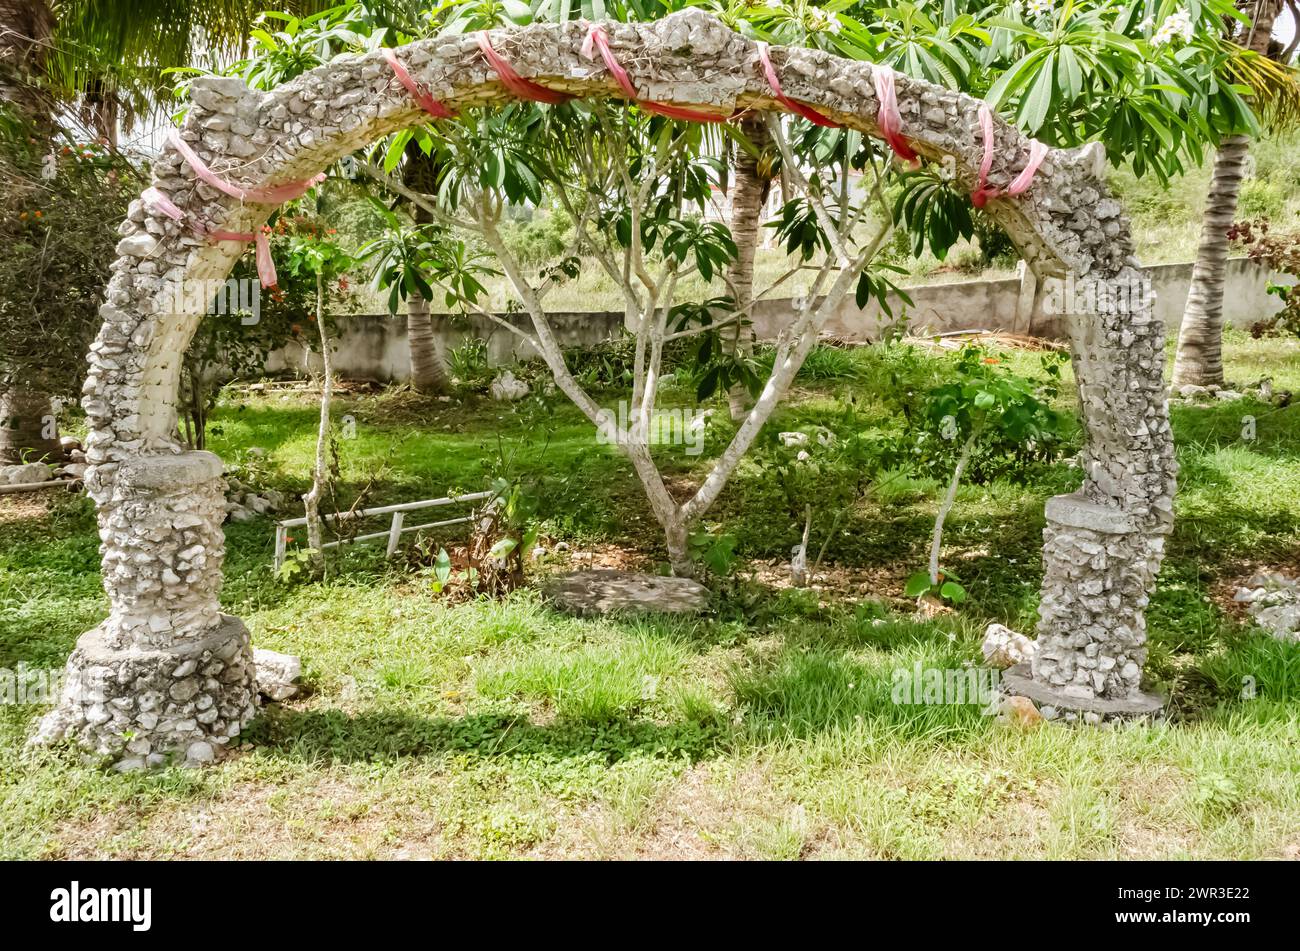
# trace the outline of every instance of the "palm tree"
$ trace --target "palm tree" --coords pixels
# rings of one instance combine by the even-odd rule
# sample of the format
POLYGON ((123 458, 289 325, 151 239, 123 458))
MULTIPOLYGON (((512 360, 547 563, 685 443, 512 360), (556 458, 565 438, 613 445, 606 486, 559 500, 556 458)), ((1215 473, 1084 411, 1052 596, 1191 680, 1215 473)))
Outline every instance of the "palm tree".
MULTIPOLYGON (((1245 171, 1250 139, 1245 135, 1233 135, 1224 139, 1216 153, 1198 249, 1179 335, 1173 378, 1173 385, 1221 386, 1224 382, 1222 358, 1223 296, 1229 244, 1228 230, 1236 216, 1239 195, 1245 171)), ((1284 5, 1284 0, 1241 0, 1253 19, 1243 44, 1249 51, 1262 57, 1268 55, 1274 22, 1284 5)))
MULTIPOLYGON (((445 394, 451 391, 450 371, 435 333, 428 299, 416 289, 407 295, 407 330, 411 369, 411 385, 418 393, 445 394)), ((436 166, 433 159, 422 151, 412 138, 405 150, 403 177, 405 185, 418 193, 430 195, 436 192, 436 166)), ((416 226, 424 226, 432 223, 433 217, 427 209, 419 205, 412 207, 416 226)))

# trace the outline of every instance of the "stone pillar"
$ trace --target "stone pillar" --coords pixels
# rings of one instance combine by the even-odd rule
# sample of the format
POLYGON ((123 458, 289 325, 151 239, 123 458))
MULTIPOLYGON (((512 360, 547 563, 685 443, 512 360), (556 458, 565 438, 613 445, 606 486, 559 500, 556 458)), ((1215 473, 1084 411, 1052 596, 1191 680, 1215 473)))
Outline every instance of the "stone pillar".
POLYGON ((175 761, 208 762, 215 759, 256 713, 257 689, 248 632, 240 619, 220 614, 218 599, 224 550, 221 526, 226 511, 221 459, 205 451, 138 457, 120 464, 100 501, 99 520, 104 584, 112 605, 109 619, 81 637, 70 659, 59 705, 43 718, 33 742, 46 743, 67 739, 96 753, 121 757, 120 768, 140 768, 175 761))
POLYGON ((1086 438, 1079 460, 1086 477, 1079 492, 1048 500, 1044 536, 1044 577, 1039 611, 1038 648, 1031 668, 1023 665, 1006 674, 1007 687, 1067 716, 1097 722, 1105 718, 1155 714, 1162 708, 1161 698, 1140 691, 1146 652, 1145 611, 1163 555, 1164 539, 1172 525, 1175 467, 1163 376, 1164 328, 1154 316, 1149 287, 1142 272, 1126 266, 1114 278, 1066 282, 1076 300, 1068 302, 1073 362, 1086 438))

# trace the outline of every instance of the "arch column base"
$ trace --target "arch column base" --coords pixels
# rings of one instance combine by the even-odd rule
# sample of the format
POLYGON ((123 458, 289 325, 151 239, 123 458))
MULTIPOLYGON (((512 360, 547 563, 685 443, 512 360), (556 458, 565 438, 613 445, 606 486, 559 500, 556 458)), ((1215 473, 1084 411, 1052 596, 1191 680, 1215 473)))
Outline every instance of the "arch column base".
POLYGON ((1135 708, 1133 712, 1146 714, 1163 704, 1141 690, 1142 669, 1147 656, 1145 610, 1164 553, 1164 522, 1153 529, 1145 520, 1077 494, 1053 497, 1047 504, 1043 554, 1044 568, 1037 647, 1030 672, 1031 699, 1066 709, 1097 712, 1117 704, 1135 708))
POLYGON ((257 685, 248 629, 239 618, 223 614, 218 625, 206 637, 180 640, 164 648, 114 647, 105 624, 83 634, 67 663, 64 686, 57 707, 42 718, 31 742, 36 746, 68 741, 93 753, 115 758, 119 769, 155 767, 184 762, 199 764, 217 760, 257 712, 257 685))
POLYGON ((1045 719, 1079 722, 1092 725, 1110 721, 1143 719, 1154 720, 1163 718, 1165 701, 1163 696, 1139 691, 1125 699, 1083 698, 1066 694, 1064 689, 1046 685, 1035 680, 1030 664, 1021 664, 1002 672, 999 683, 1001 691, 1008 696, 1023 696, 1035 702, 1045 719))

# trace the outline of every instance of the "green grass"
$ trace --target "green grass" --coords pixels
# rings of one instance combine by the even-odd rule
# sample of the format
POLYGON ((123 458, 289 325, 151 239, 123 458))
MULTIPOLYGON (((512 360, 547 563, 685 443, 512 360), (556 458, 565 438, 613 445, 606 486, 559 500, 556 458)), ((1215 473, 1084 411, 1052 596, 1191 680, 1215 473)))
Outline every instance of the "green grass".
MULTIPOLYGON (((741 579, 724 587, 714 614, 697 620, 580 620, 558 615, 526 589, 504 600, 450 604, 432 593, 428 569, 383 561, 380 547, 346 549, 330 582, 286 583, 272 576, 269 521, 229 526, 224 609, 245 619, 259 645, 302 655, 309 692, 263 711, 231 760, 209 769, 118 775, 65 750, 31 751, 23 743, 40 707, 0 705, 0 857, 516 857, 1259 858, 1293 854, 1300 845, 1300 649, 1248 630, 1232 612, 1231 585, 1262 566, 1300 572, 1300 410, 1239 405, 1173 408, 1181 469, 1178 520, 1149 613, 1151 682, 1173 696, 1171 722, 1114 729, 1009 728, 971 706, 906 706, 891 701, 894 672, 918 664, 954 669, 978 660, 979 633, 990 619, 1030 631, 1037 607, 1043 501, 1078 484, 1078 471, 1061 462, 961 490, 945 538, 944 560, 959 571, 972 597, 958 615, 920 621, 900 594, 907 575, 922 562, 938 487, 932 479, 904 479, 849 512, 831 540, 822 590, 774 588, 769 560, 786 558, 801 529, 764 473, 746 462, 711 517, 740 538, 741 579), (1257 440, 1241 440, 1241 415, 1257 415, 1257 440)), ((392 394, 344 401, 337 412, 355 417, 356 437, 341 444, 341 491, 345 502, 375 477, 371 499, 381 503, 482 487, 501 453, 515 452, 514 467, 544 480, 546 544, 567 541, 574 551, 546 556, 538 570, 561 570, 591 550, 649 565, 664 557, 656 528, 631 472, 565 404, 543 423, 482 400, 424 404, 392 394)), ((0 667, 60 667, 78 635, 105 616, 93 515, 82 501, 61 498, 40 504, 0 501, 0 667)), ((923 388, 944 375, 943 360, 899 350, 820 350, 774 426, 833 425, 851 398, 865 426, 899 428, 889 397, 893 386, 923 388)), ((305 489, 315 420, 309 397, 226 402, 217 412, 211 447, 267 485, 305 489)), ((1228 335, 1229 377, 1300 391, 1300 344, 1228 335)), ((705 457, 665 456, 674 479, 697 475, 721 439, 710 438, 705 457)), ((1013 352, 1006 359, 1028 370, 1037 357, 1013 352)), ((668 392, 666 404, 690 402, 686 390, 668 392)))

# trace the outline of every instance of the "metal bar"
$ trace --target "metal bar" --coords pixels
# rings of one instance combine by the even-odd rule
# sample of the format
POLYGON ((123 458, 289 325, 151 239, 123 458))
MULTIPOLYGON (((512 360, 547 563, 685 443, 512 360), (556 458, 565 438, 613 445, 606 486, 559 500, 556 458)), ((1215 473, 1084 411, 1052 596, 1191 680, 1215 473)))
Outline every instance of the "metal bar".
MULTIPOLYGON (((326 521, 341 519, 353 519, 415 510, 459 503, 479 501, 493 497, 495 493, 487 491, 455 497, 449 497, 366 509, 353 513, 327 514, 321 517, 326 521)), ((306 517, 297 517, 276 523, 288 527, 306 525, 306 517)))
POLYGON ((400 541, 405 513, 401 511, 393 513, 389 534, 386 557, 391 559, 396 552, 400 541))
POLYGON ((0 485, 0 494, 4 494, 31 491, 59 486, 67 488, 74 484, 74 481, 82 481, 80 480, 70 480, 61 479, 38 483, 23 483, 11 485, 0 485))
POLYGON ((461 524, 472 521, 472 517, 463 517, 404 528, 402 532, 411 532, 440 527, 457 524, 461 524))

